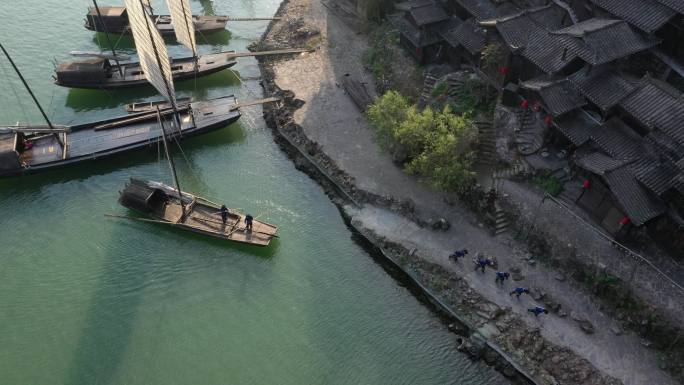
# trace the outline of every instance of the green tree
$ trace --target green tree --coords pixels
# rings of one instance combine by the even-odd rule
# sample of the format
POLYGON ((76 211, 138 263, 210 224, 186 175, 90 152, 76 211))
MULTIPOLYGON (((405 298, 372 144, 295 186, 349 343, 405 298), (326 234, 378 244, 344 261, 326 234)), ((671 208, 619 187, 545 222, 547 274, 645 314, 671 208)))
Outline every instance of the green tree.
POLYGON ((381 97, 367 112, 368 119, 383 147, 391 149, 399 145, 408 153, 407 172, 427 176, 435 186, 448 190, 458 190, 468 185, 475 178, 472 169, 474 154, 472 150, 477 140, 477 131, 469 114, 455 115, 447 105, 442 111, 435 111, 430 108, 420 111, 414 106, 409 105, 408 101, 398 93, 391 91, 381 97))

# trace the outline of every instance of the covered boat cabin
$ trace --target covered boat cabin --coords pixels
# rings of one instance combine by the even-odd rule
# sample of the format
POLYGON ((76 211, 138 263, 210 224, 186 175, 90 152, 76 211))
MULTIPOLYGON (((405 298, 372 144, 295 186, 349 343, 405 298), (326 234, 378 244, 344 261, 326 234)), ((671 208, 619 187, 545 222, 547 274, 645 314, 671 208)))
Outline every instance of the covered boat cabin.
POLYGON ((81 85, 85 86, 87 85, 104 83, 106 79, 112 77, 112 66, 108 59, 100 58, 91 58, 93 59, 81 60, 73 62, 61 63, 56 70, 56 79, 57 84, 67 84, 75 86, 81 85))
POLYGON ((169 196, 162 190, 158 188, 154 188, 142 181, 135 179, 131 179, 131 183, 129 183, 121 193, 119 200, 120 204, 128 208, 147 214, 153 214, 157 216, 163 216, 167 204, 169 200, 169 196))
POLYGON ((99 32, 105 32, 105 27, 107 32, 116 33, 120 33, 128 28, 129 22, 126 7, 99 7, 101 18, 101 20, 95 7, 90 7, 86 19, 85 26, 87 29, 99 32))

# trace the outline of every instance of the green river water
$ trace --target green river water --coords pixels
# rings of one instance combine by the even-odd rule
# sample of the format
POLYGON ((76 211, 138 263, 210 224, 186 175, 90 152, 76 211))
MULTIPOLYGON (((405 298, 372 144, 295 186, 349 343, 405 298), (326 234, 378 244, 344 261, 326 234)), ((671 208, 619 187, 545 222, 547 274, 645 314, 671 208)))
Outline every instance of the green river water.
MULTIPOLYGON (((238 124, 183 142, 186 159, 176 150, 175 157, 183 189, 222 201, 279 225, 281 238, 266 250, 239 247, 154 225, 106 219, 104 213, 128 214, 117 202, 118 192, 131 175, 170 182, 168 168, 153 150, 23 178, 0 180, 0 385, 187 384, 506 384, 501 376, 482 363, 471 361, 455 350, 455 338, 435 316, 383 270, 352 238, 336 209, 317 185, 297 170, 275 144, 258 108, 249 108, 238 124)), ((121 114, 123 103, 156 99, 153 89, 113 92, 70 90, 52 85, 53 59, 63 60, 70 50, 93 50, 99 45, 97 35, 82 28, 87 0, 4 0, 0 5, 0 41, 6 46, 55 123, 77 123, 121 114)), ((242 84, 228 70, 200 81, 176 84, 180 96, 203 98, 234 93, 242 100, 261 98, 256 60, 244 57, 235 68, 244 80, 242 84)), ((41 122, 39 115, 4 58, 0 62, 0 123, 41 122)), ((244 50, 265 28, 266 22, 231 23, 231 32, 199 39, 201 53, 229 49, 244 50)), ((244 17, 272 15, 278 7, 278 0, 192 1, 193 10, 244 17)), ((182 46, 170 45, 171 55, 187 55, 182 46)), ((121 39, 119 46, 132 53, 130 39, 121 39)))

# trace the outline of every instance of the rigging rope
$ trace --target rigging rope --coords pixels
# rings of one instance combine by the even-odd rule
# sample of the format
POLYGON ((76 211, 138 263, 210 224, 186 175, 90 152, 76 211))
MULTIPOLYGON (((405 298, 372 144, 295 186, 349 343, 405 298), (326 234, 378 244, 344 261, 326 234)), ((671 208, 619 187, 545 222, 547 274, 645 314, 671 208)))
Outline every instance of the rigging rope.
POLYGON ((20 107, 21 111, 27 125, 29 123, 29 119, 26 113, 26 108, 22 102, 22 99, 19 94, 15 86, 12 78, 8 74, 7 68, 5 66, 4 60, 0 60, 0 68, 2 69, 3 75, 7 80, 11 87, 13 93, 20 107))

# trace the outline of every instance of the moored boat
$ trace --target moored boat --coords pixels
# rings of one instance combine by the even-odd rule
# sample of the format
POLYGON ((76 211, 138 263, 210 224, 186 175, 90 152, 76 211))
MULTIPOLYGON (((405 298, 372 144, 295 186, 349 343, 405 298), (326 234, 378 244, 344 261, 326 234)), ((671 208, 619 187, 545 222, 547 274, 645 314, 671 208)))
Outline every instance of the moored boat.
MULTIPOLYGON (((98 54, 93 54, 92 58, 61 63, 55 70, 55 84, 66 87, 92 89, 113 89, 149 85, 140 62, 124 62, 111 60, 98 54)), ((172 59, 171 66, 173 81, 200 78, 232 67, 236 64, 234 50, 224 52, 172 59)))
POLYGON ((119 203, 123 206, 146 216, 145 218, 111 215, 113 217, 165 224, 216 238, 234 242, 264 247, 269 245, 272 239, 277 237, 277 227, 256 218, 251 219, 251 229, 247 225, 248 221, 247 216, 232 209, 226 209, 226 221, 222 221, 221 206, 204 198, 184 192, 179 194, 179 190, 160 182, 143 180, 132 178, 120 194, 119 203))
MULTIPOLYGON (((102 158, 150 146, 156 146, 162 139, 162 134, 157 125, 157 114, 152 112, 138 112, 114 118, 72 126, 52 126, 52 128, 36 126, 24 127, 10 126, 0 127, 0 177, 24 175, 102 158)), ((241 116, 234 96, 226 96, 210 100, 184 103, 177 107, 180 130, 176 129, 169 134, 179 140, 224 127, 238 120, 241 116)), ((177 124, 173 108, 167 108, 162 111, 162 118, 169 126, 177 124)))
MULTIPOLYGON (((99 32, 107 32, 117 34, 126 34, 131 33, 131 28, 126 7, 116 7, 104 6, 99 8, 100 13, 102 18, 100 19, 96 7, 89 7, 85 22, 85 28, 92 31, 99 32)), ((229 20, 229 16, 214 16, 192 15, 192 19, 196 33, 207 34, 224 31, 229 20)), ((150 15, 154 25, 161 35, 166 36, 173 36, 175 33, 173 24, 170 15, 150 15)))

